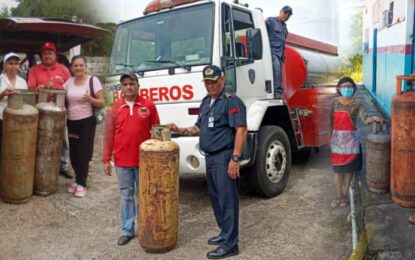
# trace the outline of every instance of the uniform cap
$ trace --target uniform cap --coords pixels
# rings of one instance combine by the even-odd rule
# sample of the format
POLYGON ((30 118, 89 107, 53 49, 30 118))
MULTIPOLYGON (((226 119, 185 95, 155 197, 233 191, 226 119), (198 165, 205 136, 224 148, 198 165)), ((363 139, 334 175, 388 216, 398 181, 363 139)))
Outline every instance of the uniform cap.
POLYGON ((137 74, 136 74, 132 72, 128 73, 126 73, 121 75, 120 80, 121 81, 126 78, 127 78, 127 77, 132 79, 138 83, 138 79, 137 74))
POLYGON ((7 62, 9 59, 14 58, 18 60, 20 60, 20 58, 16 53, 10 52, 11 53, 7 53, 4 57, 4 62, 7 62))
POLYGON ((208 80, 215 81, 219 79, 223 75, 222 71, 218 66, 212 65, 207 65, 203 70, 203 81, 208 80))
POLYGON ((56 52, 56 48, 54 43, 50 42, 45 42, 41 47, 40 51, 43 52, 45 50, 51 50, 55 52, 56 52))
POLYGON ((292 15, 293 14, 292 9, 290 6, 284 6, 281 10, 285 13, 292 15))

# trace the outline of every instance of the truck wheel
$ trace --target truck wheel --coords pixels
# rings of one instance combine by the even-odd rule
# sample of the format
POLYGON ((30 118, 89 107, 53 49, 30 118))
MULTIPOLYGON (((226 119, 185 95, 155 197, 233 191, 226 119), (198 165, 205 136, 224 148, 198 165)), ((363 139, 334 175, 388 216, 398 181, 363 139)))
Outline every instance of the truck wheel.
POLYGON ((251 174, 251 182, 253 190, 262 195, 268 197, 273 197, 283 192, 287 184, 291 167, 291 146, 287 135, 282 128, 275 126, 265 126, 260 129, 258 136, 257 156, 251 174))

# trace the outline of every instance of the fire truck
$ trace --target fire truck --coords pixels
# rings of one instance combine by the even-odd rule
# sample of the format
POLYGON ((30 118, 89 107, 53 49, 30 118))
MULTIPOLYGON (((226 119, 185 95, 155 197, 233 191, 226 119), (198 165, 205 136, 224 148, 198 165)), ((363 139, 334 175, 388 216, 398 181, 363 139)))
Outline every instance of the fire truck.
MULTIPOLYGON (((247 126, 249 132, 241 164, 243 168, 242 173, 248 180, 252 189, 263 196, 272 197, 281 193, 287 185, 293 157, 301 153, 308 154, 313 147, 319 147, 329 142, 329 119, 328 111, 331 99, 336 91, 333 87, 327 87, 338 63, 337 47, 293 34, 288 34, 283 75, 284 97, 280 99, 273 99, 273 81, 271 51, 266 27, 261 10, 234 2, 223 0, 155 0, 149 3, 141 17, 120 23, 117 27, 109 64, 109 75, 106 81, 106 87, 112 94, 115 100, 119 98, 120 90, 119 78, 122 73, 134 71, 139 75, 140 87, 139 94, 155 102, 163 125, 172 122, 183 127, 194 125, 198 116, 200 102, 207 95, 202 78, 202 69, 209 64, 219 65, 225 73, 225 90, 235 93, 243 100, 247 109, 247 126)), ((180 145, 180 173, 205 173, 205 162, 203 154, 199 149, 199 137, 175 136, 174 140, 180 145)))

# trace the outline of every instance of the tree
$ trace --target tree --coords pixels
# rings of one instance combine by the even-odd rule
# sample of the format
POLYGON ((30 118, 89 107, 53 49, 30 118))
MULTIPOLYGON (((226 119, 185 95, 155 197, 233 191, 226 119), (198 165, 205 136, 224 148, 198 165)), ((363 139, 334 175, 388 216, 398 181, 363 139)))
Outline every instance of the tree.
POLYGON ((18 0, 19 3, 17 7, 11 9, 12 16, 31 17, 58 18, 66 18, 71 19, 75 17, 86 23, 94 24, 97 18, 95 5, 93 0, 18 0))
POLYGON ((83 45, 81 51, 84 56, 104 56, 108 57, 110 55, 112 43, 114 38, 114 33, 116 28, 116 24, 112 23, 99 23, 95 25, 97 26, 108 30, 109 32, 105 37, 95 40, 94 40, 83 45))
POLYGON ((8 12, 8 7, 5 5, 3 5, 0 9, 0 18, 8 17, 9 11, 8 12))
POLYGON ((340 67, 338 71, 338 77, 349 76, 357 82, 361 82, 363 79, 363 74, 362 55, 360 50, 362 42, 363 18, 363 12, 359 11, 351 18, 353 22, 352 23, 352 28, 351 32, 349 36, 350 42, 348 53, 346 56, 346 59, 343 66, 340 67))
MULTIPOLYGON (((54 18, 66 18, 78 22, 93 24, 99 19, 99 9, 96 5, 95 1, 91 0, 14 0, 19 3, 17 7, 11 9, 12 16, 29 17, 54 18)), ((96 25, 110 31, 104 38, 95 39, 83 45, 81 50, 83 55, 88 56, 109 56, 111 46, 116 24, 112 23, 100 23, 96 25)))

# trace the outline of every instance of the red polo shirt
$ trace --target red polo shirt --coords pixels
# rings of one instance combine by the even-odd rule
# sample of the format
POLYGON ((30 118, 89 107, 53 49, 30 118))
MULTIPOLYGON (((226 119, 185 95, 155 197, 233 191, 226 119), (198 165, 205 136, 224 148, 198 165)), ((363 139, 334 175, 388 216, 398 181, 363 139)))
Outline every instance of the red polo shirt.
POLYGON ((155 124, 160 124, 160 122, 157 110, 154 104, 149 100, 137 96, 132 109, 123 99, 118 100, 111 108, 107 114, 105 132, 104 137, 103 162, 106 163, 110 161, 112 154, 114 157, 114 162, 117 167, 138 167, 139 163, 139 148, 142 142, 143 142, 151 138, 151 127, 155 124))
POLYGON ((52 67, 45 67, 44 65, 40 64, 34 66, 30 69, 28 79, 28 85, 29 89, 35 90, 39 85, 48 86, 49 82, 52 84, 54 89, 64 89, 63 85, 67 79, 71 77, 69 70, 63 65, 59 63, 55 63, 52 67))

